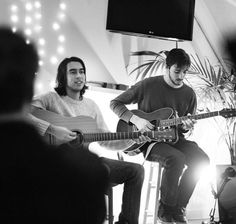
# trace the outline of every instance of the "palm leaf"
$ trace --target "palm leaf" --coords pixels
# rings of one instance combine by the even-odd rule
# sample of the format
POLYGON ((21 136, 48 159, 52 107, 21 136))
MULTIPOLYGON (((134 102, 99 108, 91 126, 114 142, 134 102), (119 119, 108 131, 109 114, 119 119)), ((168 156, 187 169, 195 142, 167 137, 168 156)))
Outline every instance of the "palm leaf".
POLYGON ((131 74, 138 70, 142 69, 140 68, 145 68, 154 62, 151 62, 153 61, 149 62, 144 64, 142 64, 133 69, 129 74, 131 74))
POLYGON ((159 69, 164 68, 165 64, 165 60, 166 56, 168 53, 168 51, 161 51, 157 53, 158 52, 148 51, 137 51, 131 53, 131 56, 151 56, 155 58, 148 60, 144 60, 144 63, 138 66, 129 72, 129 76, 130 75, 135 72, 139 71, 139 72, 136 77, 136 80, 140 78, 142 79, 155 75, 158 70, 159 69), (143 70, 140 70, 141 69, 143 70))
POLYGON ((141 76, 141 79, 144 79, 148 73, 151 68, 152 68, 153 64, 154 63, 150 63, 143 72, 141 76))
POLYGON ((152 51, 137 51, 135 52, 131 52, 131 55, 134 56, 158 56, 161 54, 159 53, 154 52, 152 51))
POLYGON ((195 66, 197 72, 198 70, 199 74, 205 75, 206 73, 206 72, 205 68, 200 59, 198 55, 195 56, 198 58, 196 58, 192 56, 193 62, 193 66, 195 66))

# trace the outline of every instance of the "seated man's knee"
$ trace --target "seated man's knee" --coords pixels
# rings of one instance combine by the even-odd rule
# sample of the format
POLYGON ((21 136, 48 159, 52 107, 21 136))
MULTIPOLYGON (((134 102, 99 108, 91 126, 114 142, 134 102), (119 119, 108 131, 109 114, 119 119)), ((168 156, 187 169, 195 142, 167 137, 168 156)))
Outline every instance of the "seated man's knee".
POLYGON ((185 166, 185 158, 184 154, 180 153, 174 155, 172 155, 166 158, 164 162, 165 169, 166 168, 170 168, 183 169, 185 166))
POLYGON ((143 179, 144 179, 144 171, 145 173, 144 168, 142 165, 138 164, 136 165, 138 165, 137 168, 138 175, 143 179))
POLYGON ((202 160, 205 165, 209 165, 210 163, 210 159, 207 154, 205 154, 202 160))
POLYGON ((204 154, 201 158, 201 159, 198 164, 198 166, 202 167, 202 169, 203 169, 209 166, 210 164, 210 160, 207 154, 204 154))
POLYGON ((144 178, 144 167, 142 165, 134 163, 132 163, 132 165, 130 167, 130 171, 134 177, 142 182, 144 178))
MULTIPOLYGON (((204 166, 204 167, 209 165, 210 164, 210 160, 207 154, 206 153, 202 153, 197 159, 193 160, 193 162, 192 166, 204 166)), ((190 165, 191 167, 191 164, 190 165)))

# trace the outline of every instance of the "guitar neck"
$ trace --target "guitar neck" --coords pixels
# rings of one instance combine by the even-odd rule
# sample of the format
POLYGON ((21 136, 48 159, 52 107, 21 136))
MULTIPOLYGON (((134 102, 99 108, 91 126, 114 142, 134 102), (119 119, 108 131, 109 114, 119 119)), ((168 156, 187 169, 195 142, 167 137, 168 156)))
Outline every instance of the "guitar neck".
MULTIPOLYGON (((110 132, 104 132, 102 133, 83 133, 83 141, 86 142, 102 141, 117 140, 134 139, 138 139, 141 134, 141 132, 118 132, 114 133, 110 132)), ((146 132, 142 134, 145 135, 151 138, 154 136, 154 132, 156 131, 149 131, 151 132, 146 132)))
POLYGON ((218 111, 213 111, 215 112, 201 113, 203 114, 191 115, 181 117, 175 118, 174 118, 163 120, 160 121, 160 127, 164 127, 177 125, 182 124, 184 120, 189 119, 195 119, 195 120, 208 118, 216 116, 219 116, 220 114, 220 112, 218 111))

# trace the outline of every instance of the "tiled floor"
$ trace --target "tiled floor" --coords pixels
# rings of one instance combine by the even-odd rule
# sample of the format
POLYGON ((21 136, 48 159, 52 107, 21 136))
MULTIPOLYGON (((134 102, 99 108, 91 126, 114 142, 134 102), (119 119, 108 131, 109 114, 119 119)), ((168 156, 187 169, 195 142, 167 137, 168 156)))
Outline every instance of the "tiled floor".
POLYGON ((210 221, 208 220, 189 220, 189 224, 210 224, 210 221))
MULTIPOLYGON (((210 221, 208 220, 198 220, 194 219, 196 220, 189 220, 189 222, 187 223, 192 224, 210 224, 210 221)), ((108 221, 105 221, 104 224, 108 224, 108 221)), ((145 223, 148 224, 154 224, 151 222, 147 222, 149 223, 145 223)), ((142 224, 141 222, 140 224, 142 224)), ((158 222, 157 224, 159 224, 158 222)))

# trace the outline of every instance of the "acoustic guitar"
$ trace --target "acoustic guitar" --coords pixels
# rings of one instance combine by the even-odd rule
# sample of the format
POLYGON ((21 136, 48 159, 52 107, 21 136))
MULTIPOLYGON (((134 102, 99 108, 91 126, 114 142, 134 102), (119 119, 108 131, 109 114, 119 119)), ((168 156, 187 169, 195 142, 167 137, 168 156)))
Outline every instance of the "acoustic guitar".
MULTIPOLYGON (((175 112, 172 108, 166 107, 168 108, 163 108, 150 113, 146 113, 140 110, 132 110, 133 113, 138 116, 149 121, 150 122, 155 125, 155 130, 157 130, 160 132, 166 130, 168 134, 168 139, 166 139, 170 144, 173 144, 177 142, 179 137, 178 134, 178 125, 182 124, 184 120, 189 119, 195 119, 195 120, 214 117, 217 116, 221 116, 225 118, 233 117, 236 116, 236 109, 224 109, 220 111, 209 112, 200 114, 184 116, 182 117, 175 117, 175 112)), ((117 126, 117 130, 123 130, 121 131, 129 132, 136 129, 136 128, 133 124, 129 123, 129 124, 124 121, 120 119, 117 126)), ((151 143, 147 142, 141 145, 134 145, 133 148, 131 146, 128 150, 124 151, 129 154, 129 149, 133 153, 130 155, 135 155, 135 153, 139 153, 147 149, 147 146, 151 143), (139 147, 136 150, 135 147, 139 147)), ((162 139, 164 143, 165 139, 162 139)))
MULTIPOLYGON (((88 143, 102 141, 123 140, 134 139, 138 139, 141 134, 135 127, 130 128, 129 125, 125 126, 120 122, 118 123, 117 128, 117 132, 101 132, 97 126, 95 119, 88 116, 67 117, 59 115, 53 112, 37 108, 35 108, 32 113, 35 117, 43 120, 55 125, 65 127, 77 133, 77 139, 70 142, 70 144, 74 147, 78 146, 84 143, 88 143)), ((159 142, 167 141, 171 142, 174 139, 175 133, 172 133, 174 129, 167 129, 160 130, 158 129, 143 133, 154 141, 159 142)), ((134 141, 129 141, 129 147, 124 149, 124 152, 130 155, 136 155, 141 152, 139 148, 143 146, 146 143, 141 143, 139 144, 134 141)), ((58 145, 63 143, 52 135, 47 134, 44 137, 48 143, 58 145)))

